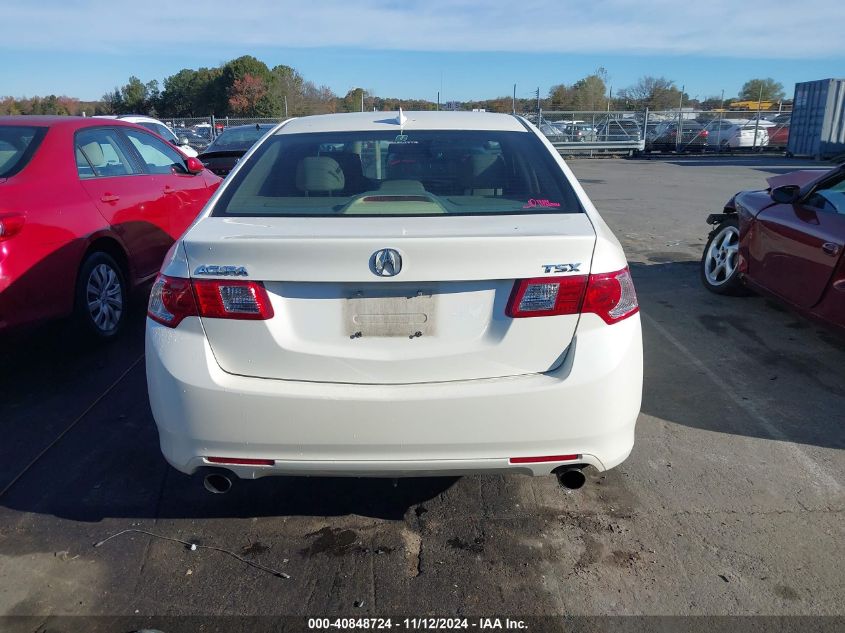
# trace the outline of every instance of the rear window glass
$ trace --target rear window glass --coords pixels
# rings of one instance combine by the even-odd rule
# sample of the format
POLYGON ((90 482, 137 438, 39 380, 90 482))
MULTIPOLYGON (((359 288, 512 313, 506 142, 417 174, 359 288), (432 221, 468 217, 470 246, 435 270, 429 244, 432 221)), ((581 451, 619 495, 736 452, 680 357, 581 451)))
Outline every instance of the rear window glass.
POLYGON ((548 150, 534 134, 526 132, 451 131, 393 131, 388 132, 354 132, 279 134, 265 141, 235 175, 214 208, 214 216, 403 216, 550 213, 582 212, 576 195, 548 150))
POLYGON ((237 128, 224 130, 211 144, 206 151, 238 150, 251 148, 250 147, 269 131, 270 127, 261 127, 249 126, 242 128, 237 128))
POLYGON ((166 140, 173 142, 178 140, 172 131, 162 124, 150 122, 140 122, 137 124, 158 134, 166 140))
POLYGON ((8 178, 21 171, 28 163, 34 154, 46 133, 48 128, 41 126, 0 126, 0 178, 8 178))

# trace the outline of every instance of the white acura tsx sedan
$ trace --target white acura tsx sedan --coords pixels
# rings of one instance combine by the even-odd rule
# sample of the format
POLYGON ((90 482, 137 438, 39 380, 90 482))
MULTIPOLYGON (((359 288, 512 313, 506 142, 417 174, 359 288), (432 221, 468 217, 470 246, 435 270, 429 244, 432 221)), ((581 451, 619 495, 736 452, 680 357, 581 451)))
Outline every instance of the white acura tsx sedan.
POLYGON ((579 487, 586 465, 603 471, 621 463, 632 450, 642 388, 642 341, 637 299, 623 250, 561 157, 537 129, 519 116, 472 112, 374 113, 293 118, 272 129, 239 163, 182 238, 172 247, 152 288, 147 319, 146 358, 149 395, 165 459, 181 472, 207 471, 206 487, 219 492, 229 488, 232 474, 244 479, 276 475, 404 476, 504 472, 559 476, 564 486, 579 487))

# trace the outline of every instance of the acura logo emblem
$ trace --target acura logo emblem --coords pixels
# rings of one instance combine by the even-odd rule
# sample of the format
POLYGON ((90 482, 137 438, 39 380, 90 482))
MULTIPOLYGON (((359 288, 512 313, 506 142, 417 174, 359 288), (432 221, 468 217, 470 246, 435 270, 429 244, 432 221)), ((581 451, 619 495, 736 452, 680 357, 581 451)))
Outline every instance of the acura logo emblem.
POLYGON ((374 253, 371 260, 372 271, 377 275, 387 277, 396 275, 402 270, 402 259, 399 253, 393 249, 383 249, 374 253))

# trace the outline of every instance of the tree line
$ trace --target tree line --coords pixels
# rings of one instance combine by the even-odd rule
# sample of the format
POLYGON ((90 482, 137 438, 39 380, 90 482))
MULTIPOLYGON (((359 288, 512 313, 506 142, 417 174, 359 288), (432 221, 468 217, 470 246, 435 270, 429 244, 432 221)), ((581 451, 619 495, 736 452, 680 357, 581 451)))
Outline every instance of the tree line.
MULTIPOLYGON (((0 114, 146 114, 166 118, 218 116, 278 118, 288 116, 368 110, 393 111, 402 108, 408 110, 434 110, 439 104, 428 100, 379 97, 361 87, 352 88, 342 98, 326 86, 307 81, 295 68, 284 65, 270 66, 248 54, 213 68, 183 69, 164 79, 161 87, 156 79, 146 82, 132 75, 125 84, 105 93, 101 101, 87 102, 64 96, 33 97, 28 99, 0 98, 0 114)), ((715 95, 701 99, 691 98, 669 78, 646 76, 633 85, 618 90, 614 96, 605 68, 600 68, 574 83, 553 85, 546 96, 514 99, 510 96, 467 102, 451 102, 444 107, 451 109, 483 109, 495 112, 531 112, 539 106, 545 110, 597 111, 602 110, 640 110, 647 107, 653 110, 664 110, 681 106, 704 110, 730 106, 730 100, 715 95)), ((771 78, 748 80, 736 100, 780 102, 785 96, 783 85, 771 78)))
POLYGON ((4 97, 0 96, 0 115, 83 115, 108 114, 103 103, 99 101, 81 101, 76 98, 65 96, 50 95, 43 97, 22 98, 4 97))
POLYGON ((597 111, 602 110, 665 110, 682 107, 705 110, 720 108, 730 108, 733 101, 745 101, 779 103, 786 102, 783 85, 772 78, 752 79, 745 82, 736 98, 726 98, 722 95, 709 96, 699 99, 688 94, 673 81, 664 77, 644 76, 633 85, 619 89, 614 96, 608 84, 607 70, 601 67, 594 72, 570 85, 561 84, 553 86, 549 91, 547 99, 541 101, 541 107, 547 110, 597 111))
POLYGON ((243 117, 275 117, 358 111, 362 109, 379 110, 402 106, 407 109, 434 109, 435 105, 426 101, 377 98, 364 88, 354 88, 341 98, 328 87, 307 80, 295 69, 286 65, 278 65, 271 68, 257 58, 247 55, 232 60, 216 68, 184 69, 165 79, 161 90, 156 80, 145 83, 133 75, 125 85, 105 94, 103 99, 106 109, 115 114, 143 112, 164 117, 197 117, 209 115, 243 117))

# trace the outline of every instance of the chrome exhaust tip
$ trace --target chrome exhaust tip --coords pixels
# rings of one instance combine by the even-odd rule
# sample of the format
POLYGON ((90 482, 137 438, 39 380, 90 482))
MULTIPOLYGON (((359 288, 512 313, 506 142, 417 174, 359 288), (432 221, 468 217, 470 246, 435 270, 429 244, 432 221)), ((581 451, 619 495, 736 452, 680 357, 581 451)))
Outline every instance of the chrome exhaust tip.
POLYGON ((227 475, 219 473, 212 473, 205 476, 203 480, 203 484, 206 490, 214 494, 223 494, 228 493, 232 486, 232 479, 227 475))
POLYGON ((571 490, 575 490, 581 488, 586 482, 586 478, 581 467, 565 467, 555 472, 555 474, 561 487, 571 490))

